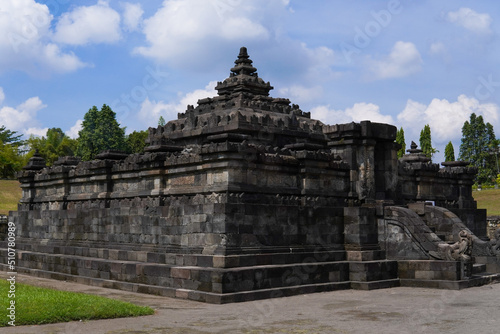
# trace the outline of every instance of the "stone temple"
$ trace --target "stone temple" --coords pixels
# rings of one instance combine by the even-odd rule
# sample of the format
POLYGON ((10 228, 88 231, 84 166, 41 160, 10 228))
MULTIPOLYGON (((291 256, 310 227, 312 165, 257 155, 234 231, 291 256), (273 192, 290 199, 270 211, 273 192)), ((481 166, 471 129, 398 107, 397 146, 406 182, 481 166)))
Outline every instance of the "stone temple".
MULTIPOLYGON (((486 239, 486 211, 478 209, 472 195, 473 178, 477 171, 461 162, 434 164, 414 145, 402 159, 397 160, 396 128, 391 125, 369 122, 327 125, 315 119, 287 99, 270 97, 271 84, 260 78, 245 48, 241 49, 228 78, 216 85, 218 96, 202 99, 162 127, 150 128, 145 153, 129 155, 114 151, 101 152, 94 161, 81 161, 73 157, 64 157, 48 168, 40 156, 35 155, 19 175, 23 194, 19 207, 8 219, 17 226, 17 271, 37 276, 213 303, 227 303, 341 289, 369 289, 410 286, 456 289, 497 281, 500 271, 500 241, 486 239)), ((0 243, 2 256, 6 257, 6 241, 0 243)))

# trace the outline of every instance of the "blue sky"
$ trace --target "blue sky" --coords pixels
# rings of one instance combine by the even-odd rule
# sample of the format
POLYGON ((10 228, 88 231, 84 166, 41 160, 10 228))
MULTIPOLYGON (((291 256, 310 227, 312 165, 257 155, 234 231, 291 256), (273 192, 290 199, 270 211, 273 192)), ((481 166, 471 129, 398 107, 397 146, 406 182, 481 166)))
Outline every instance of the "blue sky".
POLYGON ((451 140, 458 156, 462 125, 472 112, 480 114, 500 133, 500 48, 499 35, 500 1, 427 1, 255 0, 157 0, 139 1, 113 0, 0 0, 0 123, 27 136, 31 134, 43 135, 49 127, 58 127, 75 138, 84 115, 93 105, 109 104, 128 133, 157 125, 158 118, 173 119, 190 104, 195 104, 198 99, 215 95, 214 85, 227 77, 241 46, 246 46, 260 77, 274 85, 271 96, 288 98, 316 118, 330 124, 367 120, 394 124, 405 129, 407 147, 412 140, 418 143, 419 133, 425 124, 430 124, 434 146, 441 152, 434 157, 436 162, 442 161, 444 146, 451 140))

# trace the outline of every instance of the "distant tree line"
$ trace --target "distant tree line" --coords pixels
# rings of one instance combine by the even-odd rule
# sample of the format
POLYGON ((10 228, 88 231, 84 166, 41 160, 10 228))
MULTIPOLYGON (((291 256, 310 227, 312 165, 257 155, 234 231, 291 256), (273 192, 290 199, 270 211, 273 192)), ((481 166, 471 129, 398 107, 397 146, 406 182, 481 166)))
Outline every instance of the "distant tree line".
MULTIPOLYGON (((4 125, 0 125, 0 178, 13 178, 16 172, 26 165, 27 161, 36 151, 51 165, 61 156, 77 156, 84 160, 91 160, 102 151, 110 149, 123 151, 129 153, 142 153, 146 145, 147 131, 135 131, 127 135, 116 119, 116 114, 105 103, 100 110, 94 105, 85 115, 78 139, 71 139, 59 128, 48 128, 46 135, 41 137, 31 136, 26 140, 22 140, 22 135, 8 129, 4 125)), ((498 155, 500 155, 500 142, 495 136, 493 126, 489 123, 485 123, 483 117, 472 113, 462 128, 462 137, 458 160, 468 161, 470 165, 478 168, 478 174, 475 181, 482 184, 494 184, 500 177, 498 171, 499 166, 498 155)), ((432 146, 431 131, 430 127, 427 123, 421 131, 419 141, 420 147, 425 155, 431 158, 438 151, 432 146)), ((401 146, 397 153, 399 159, 406 153, 405 133, 402 127, 397 131, 396 140, 401 146)), ((454 161, 456 156, 451 141, 445 147, 445 161, 454 161)), ((157 125, 164 126, 166 122, 161 116, 157 125)))
MULTIPOLYGON (((499 162, 500 150, 500 141, 495 136, 493 126, 489 123, 485 123, 483 117, 472 113, 469 120, 465 122, 462 128, 462 136, 458 160, 469 162, 469 166, 477 167, 478 171, 475 182, 478 184, 500 184, 499 162)), ((432 147, 431 130, 429 125, 425 125, 420 134, 420 138, 419 142, 422 153, 431 158, 438 151, 432 147)), ((398 153, 398 159, 405 155, 406 147, 403 128, 402 127, 397 131, 396 142, 402 146, 398 153)), ((445 161, 455 161, 455 151, 451 141, 445 146, 445 161)))
POLYGON ((13 178, 16 172, 23 168, 36 151, 44 158, 50 167, 61 156, 77 156, 84 160, 92 160, 98 154, 104 150, 118 150, 130 153, 142 153, 146 145, 147 131, 135 131, 125 136, 125 128, 120 126, 116 119, 116 115, 109 106, 103 105, 100 110, 94 106, 85 114, 82 126, 77 139, 70 138, 59 128, 49 128, 45 136, 39 137, 31 135, 27 140, 23 140, 21 135, 0 124, 0 178, 13 178))

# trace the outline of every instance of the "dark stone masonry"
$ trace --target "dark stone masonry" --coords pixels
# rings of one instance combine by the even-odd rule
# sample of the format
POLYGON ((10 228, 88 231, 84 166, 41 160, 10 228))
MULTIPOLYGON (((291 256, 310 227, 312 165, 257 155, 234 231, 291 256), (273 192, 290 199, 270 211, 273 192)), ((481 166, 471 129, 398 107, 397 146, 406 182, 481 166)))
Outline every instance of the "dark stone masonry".
MULTIPOLYGON (((101 152, 95 160, 83 162, 73 157, 64 157, 48 168, 40 156, 35 155, 19 175, 23 194, 19 207, 8 219, 17 226, 17 270, 32 275, 214 303, 225 303, 341 289, 375 289, 402 285, 457 289, 498 280, 500 270, 500 246, 486 237, 486 211, 477 209, 471 190, 476 170, 460 162, 446 164, 444 168, 432 163, 413 144, 408 154, 398 161, 395 126, 369 122, 327 125, 315 119, 287 99, 268 96, 272 86, 259 77, 245 48, 241 48, 229 77, 216 85, 218 96, 202 99, 162 127, 150 128, 145 154, 129 155, 114 151, 101 152)), ((0 242, 0 251, 5 258, 6 242, 0 242)))

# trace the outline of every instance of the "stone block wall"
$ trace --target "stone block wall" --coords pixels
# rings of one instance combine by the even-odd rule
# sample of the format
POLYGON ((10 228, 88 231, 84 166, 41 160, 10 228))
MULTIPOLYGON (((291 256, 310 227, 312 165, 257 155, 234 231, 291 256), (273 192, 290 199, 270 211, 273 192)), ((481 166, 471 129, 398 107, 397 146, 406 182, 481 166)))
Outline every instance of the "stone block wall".
POLYGON ((399 165, 399 176, 398 195, 395 200, 396 204, 405 205, 412 203, 429 201, 434 203, 434 205, 448 209, 458 216, 469 229, 476 235, 481 238, 486 238, 486 210, 482 209, 477 209, 477 204, 472 195, 472 187, 477 170, 476 168, 464 166, 464 163, 458 162, 454 165, 439 168, 439 165, 428 162, 406 160, 400 160, 399 165))
POLYGON ((366 203, 373 203, 377 200, 394 200, 398 183, 398 172, 397 151, 399 147, 394 141, 396 136, 397 128, 391 125, 361 121, 363 122, 325 126, 324 131, 329 140, 328 145, 333 153, 340 156, 348 165, 351 171, 350 197, 355 205, 366 203))
POLYGON ((399 187, 400 203, 405 204, 417 201, 432 201, 435 205, 450 209, 454 208, 459 209, 476 209, 477 205, 472 196, 472 188, 474 176, 477 172, 476 168, 463 166, 439 168, 439 165, 426 162, 400 162, 399 167, 399 187))
POLYGON ((21 176, 23 195, 18 212, 12 217, 18 225, 18 237, 74 243, 113 244, 133 244, 154 247, 173 252, 219 254, 245 252, 245 250, 278 251, 292 247, 314 248, 321 245, 327 249, 341 249, 343 244, 343 208, 346 204, 349 176, 347 167, 328 154, 305 150, 297 151, 284 150, 278 151, 263 147, 249 146, 244 143, 221 142, 179 152, 150 153, 129 156, 122 160, 105 159, 71 165, 61 165, 44 169, 40 172, 26 170, 21 176))
POLYGON ((412 280, 435 281, 441 280, 452 281, 456 281, 464 279, 462 267, 462 263, 455 261, 414 261, 398 261, 399 275, 400 279, 407 280, 412 280))

